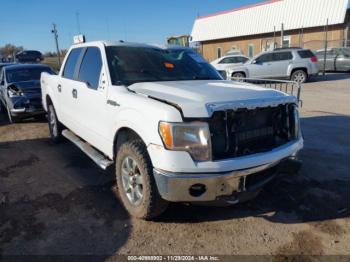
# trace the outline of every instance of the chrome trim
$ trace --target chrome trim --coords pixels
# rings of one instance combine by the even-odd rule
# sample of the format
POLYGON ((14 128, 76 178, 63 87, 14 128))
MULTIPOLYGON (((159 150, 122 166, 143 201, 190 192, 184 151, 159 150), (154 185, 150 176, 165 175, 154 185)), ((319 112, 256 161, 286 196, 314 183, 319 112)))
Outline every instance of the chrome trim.
POLYGON ((88 156, 101 168, 105 170, 111 165, 113 164, 113 161, 112 161, 107 158, 101 153, 94 148, 89 144, 83 141, 77 136, 72 132, 67 129, 66 129, 62 131, 62 135, 65 137, 73 143, 79 148, 88 156))
POLYGON ((24 113, 26 110, 26 108, 21 108, 17 109, 13 108, 14 109, 10 109, 11 113, 24 113))
POLYGON ((214 201, 220 196, 227 196, 232 195, 233 192, 238 192, 240 189, 240 178, 248 176, 252 174, 260 172, 278 165, 281 161, 276 162, 241 170, 236 170, 223 173, 209 173, 205 174, 197 173, 177 173, 167 172, 162 170, 154 169, 154 175, 160 195, 166 200, 174 202, 186 202, 209 201, 214 201), (191 196, 188 189, 195 184, 202 184, 206 186, 206 192, 198 197, 191 196))

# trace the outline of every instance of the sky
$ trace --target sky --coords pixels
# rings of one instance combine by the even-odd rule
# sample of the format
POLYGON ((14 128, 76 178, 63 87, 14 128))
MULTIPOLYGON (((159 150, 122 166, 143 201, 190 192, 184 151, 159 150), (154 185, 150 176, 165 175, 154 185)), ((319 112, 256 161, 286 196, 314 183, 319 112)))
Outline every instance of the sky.
POLYGON ((1 0, 0 29, 0 46, 10 43, 29 49, 39 50, 43 52, 50 51, 55 51, 54 39, 51 30, 53 21, 57 25, 60 49, 67 48, 72 44, 73 36, 81 33, 85 34, 87 41, 100 40, 121 40, 135 42, 166 44, 166 36, 185 34, 190 34, 196 17, 255 3, 264 1, 261 0, 141 0, 35 0, 1 0), (77 17, 78 13, 79 23, 77 17))

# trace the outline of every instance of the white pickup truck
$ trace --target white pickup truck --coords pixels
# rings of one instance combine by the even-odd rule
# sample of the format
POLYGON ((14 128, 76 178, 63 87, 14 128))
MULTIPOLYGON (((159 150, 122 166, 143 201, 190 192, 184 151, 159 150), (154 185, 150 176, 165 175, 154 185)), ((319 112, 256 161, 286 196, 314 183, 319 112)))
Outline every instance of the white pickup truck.
POLYGON ((42 102, 47 113, 51 139, 58 143, 64 135, 103 168, 114 165, 119 197, 129 213, 137 218, 150 219, 162 213, 170 202, 202 203, 215 201, 221 204, 235 204, 255 197, 265 184, 281 173, 296 173, 301 166, 296 154, 303 146, 296 98, 281 92, 244 83, 223 80, 214 68, 192 50, 181 48, 165 48, 131 43, 99 41, 74 45, 69 51, 58 75, 41 74, 42 102))

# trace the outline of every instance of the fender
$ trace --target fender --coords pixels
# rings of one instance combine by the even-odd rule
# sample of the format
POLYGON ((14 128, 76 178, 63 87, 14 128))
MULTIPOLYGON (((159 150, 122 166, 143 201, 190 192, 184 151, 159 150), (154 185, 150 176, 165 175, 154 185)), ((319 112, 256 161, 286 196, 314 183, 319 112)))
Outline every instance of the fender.
POLYGON ((137 133, 146 145, 147 147, 150 143, 155 144, 162 145, 161 139, 158 133, 158 127, 159 119, 157 118, 150 117, 150 115, 146 114, 134 109, 127 108, 118 112, 118 116, 113 123, 110 135, 112 143, 109 149, 108 156, 113 158, 114 152, 114 139, 118 132, 123 128, 128 128, 132 130, 137 133))

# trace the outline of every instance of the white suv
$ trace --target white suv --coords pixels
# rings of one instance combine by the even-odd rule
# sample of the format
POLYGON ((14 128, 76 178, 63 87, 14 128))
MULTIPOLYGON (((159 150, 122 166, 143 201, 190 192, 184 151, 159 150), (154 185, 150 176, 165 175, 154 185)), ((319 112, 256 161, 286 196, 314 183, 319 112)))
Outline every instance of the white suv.
POLYGON ((257 56, 252 60, 241 66, 233 66, 226 69, 226 74, 228 79, 233 78, 239 79, 240 78, 283 78, 302 83, 306 82, 310 76, 318 74, 319 70, 317 57, 315 56, 313 52, 307 49, 295 48, 281 48, 273 51, 265 52, 257 56))

